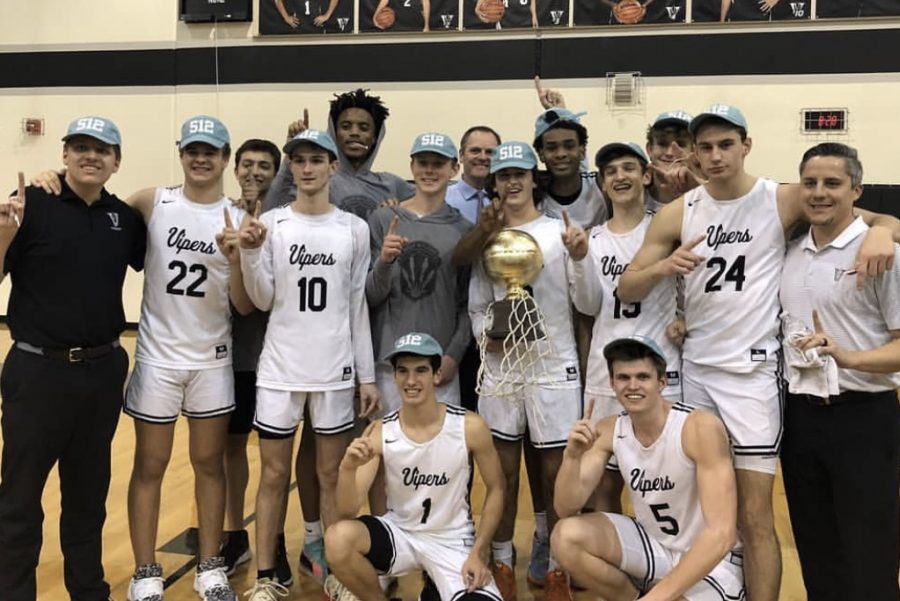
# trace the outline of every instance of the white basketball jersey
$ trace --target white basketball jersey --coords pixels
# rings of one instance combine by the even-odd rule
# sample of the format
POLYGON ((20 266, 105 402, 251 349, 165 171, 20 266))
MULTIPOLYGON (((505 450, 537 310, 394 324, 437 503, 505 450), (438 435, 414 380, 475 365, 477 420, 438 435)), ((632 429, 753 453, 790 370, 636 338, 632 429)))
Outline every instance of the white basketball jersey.
POLYGON ((336 209, 322 215, 300 214, 288 205, 268 211, 261 218, 268 231, 264 245, 256 251, 242 251, 242 271, 248 294, 261 309, 271 311, 257 374, 257 385, 277 390, 321 391, 343 389, 354 386, 357 375, 362 383, 374 383, 374 360, 368 311, 365 299, 365 282, 370 260, 369 230, 367 224, 355 215, 336 209))
POLYGON ((590 228, 607 220, 609 215, 606 201, 596 182, 595 174, 591 172, 581 172, 581 192, 577 199, 568 205, 562 205, 548 194, 544 198, 541 208, 547 215, 562 220, 562 210, 566 210, 572 222, 585 229, 590 228))
POLYGON ((223 208, 229 209, 234 224, 239 224, 244 213, 225 196, 213 204, 195 203, 184 196, 182 186, 156 189, 153 211, 147 227, 147 248, 145 261, 143 294, 135 358, 147 364, 172 369, 205 369, 231 364, 231 317, 229 299, 229 263, 218 248, 214 237, 225 227, 223 208))
POLYGON ((701 185, 685 194, 681 241, 689 242, 702 235, 704 239, 693 251, 706 260, 685 278, 685 317, 688 334, 684 344, 683 356, 686 360, 735 372, 747 372, 760 363, 766 362, 779 347, 777 340, 779 307, 778 293, 785 252, 785 239, 776 201, 777 183, 760 177, 750 192, 741 198, 725 201, 714 200, 701 185))
POLYGON ((682 445, 683 424, 693 409, 677 403, 672 406, 663 430, 658 439, 648 447, 644 447, 635 437, 630 416, 624 412, 617 418, 614 430, 613 451, 633 505, 636 519, 652 537, 669 550, 682 553, 686 552, 705 525, 699 499, 696 478, 696 464, 685 455, 682 445))
POLYGON ((644 300, 636 303, 621 303, 616 295, 619 278, 641 246, 648 227, 653 215, 649 212, 638 225, 627 233, 614 233, 610 231, 607 223, 592 229, 589 245, 588 262, 585 266, 586 277, 593 277, 597 280, 588 284, 599 284, 593 295, 599 298, 599 310, 595 315, 591 344, 588 360, 585 389, 587 395, 594 394, 608 396, 613 394, 606 360, 603 356, 603 349, 611 340, 636 334, 648 336, 659 344, 667 360, 668 387, 662 393, 669 398, 680 398, 681 384, 680 376, 681 364, 680 350, 669 341, 665 333, 667 325, 675 319, 676 303, 675 277, 667 278, 658 283, 644 300))
MULTIPOLYGON (((572 312, 569 291, 568 255, 561 238, 563 221, 542 215, 532 221, 514 228, 526 232, 535 238, 543 253, 543 267, 533 282, 524 288, 529 290, 545 319, 546 332, 550 347, 548 357, 544 359, 545 374, 534 383, 553 388, 571 388, 580 387, 577 352, 575 347, 572 312)), ((482 304, 479 296, 488 295, 487 302, 504 299, 507 293, 504 283, 490 282, 480 264, 473 272, 473 283, 470 289, 470 307, 482 304)), ((486 380, 499 373, 501 353, 492 353, 485 359, 494 363, 485 373, 486 380)), ((484 315, 473 316, 473 326, 476 339, 481 336, 480 325, 484 323, 484 315)), ((490 390, 491 382, 485 382, 485 388, 490 390)))
POLYGON ((384 468, 387 505, 387 519, 404 529, 458 540, 474 537, 474 525, 472 521, 467 489, 470 473, 470 467, 465 435, 465 409, 447 404, 442 429, 433 439, 424 443, 414 442, 407 438, 402 429, 399 409, 382 418, 382 459, 384 468))

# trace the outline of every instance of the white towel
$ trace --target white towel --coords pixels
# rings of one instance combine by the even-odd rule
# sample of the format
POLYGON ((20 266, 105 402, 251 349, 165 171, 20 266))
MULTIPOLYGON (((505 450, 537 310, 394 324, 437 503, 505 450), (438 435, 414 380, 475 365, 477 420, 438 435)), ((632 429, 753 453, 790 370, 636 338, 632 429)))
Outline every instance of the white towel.
POLYGON ((787 378, 789 385, 789 391, 794 394, 805 394, 825 398, 840 394, 838 380, 838 367, 832 356, 821 356, 816 347, 802 352, 796 345, 800 339, 811 336, 814 332, 800 322, 790 318, 786 314, 782 316, 784 335, 783 347, 787 378))

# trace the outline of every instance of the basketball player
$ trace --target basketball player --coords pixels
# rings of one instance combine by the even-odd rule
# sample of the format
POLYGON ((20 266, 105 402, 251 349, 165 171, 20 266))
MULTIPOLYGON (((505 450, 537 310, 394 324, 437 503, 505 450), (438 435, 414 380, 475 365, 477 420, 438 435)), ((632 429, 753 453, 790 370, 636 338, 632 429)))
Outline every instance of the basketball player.
MULTIPOLYGON (((235 386, 235 410, 230 416, 228 437, 225 450, 226 504, 224 542, 220 553, 224 559, 227 574, 231 576, 237 566, 251 559, 248 534, 243 525, 244 500, 248 479, 247 443, 256 407, 256 372, 269 314, 256 309, 246 316, 233 311, 232 326, 234 356, 233 363, 235 386)), ((252 215, 270 187, 281 158, 281 151, 269 140, 251 139, 244 142, 235 153, 235 176, 241 189, 241 197, 233 204, 252 215)), ((277 576, 280 583, 290 587, 292 580, 291 569, 285 553, 283 530, 279 534, 277 553, 277 576)))
POLYGON ((328 202, 329 180, 337 169, 337 149, 327 133, 307 128, 284 147, 298 188, 297 199, 290 205, 271 210, 259 219, 247 217, 241 229, 241 258, 248 294, 258 308, 271 311, 258 371, 255 426, 260 435, 261 477, 257 501, 257 545, 258 579, 250 598, 258 601, 270 599, 281 586, 274 580, 276 536, 280 527, 292 462, 293 439, 307 404, 315 435, 318 479, 321 487, 322 518, 326 525, 333 522, 338 466, 351 436, 354 423, 354 386, 358 378, 363 417, 378 407, 378 396, 375 388, 369 320, 365 300, 365 279, 369 264, 368 229, 359 217, 337 209, 328 202))
MULTIPOLYGON (((532 28, 536 29, 539 25, 538 21, 536 0, 502 0, 505 10, 499 22, 494 23, 495 29, 524 28, 532 28)), ((490 23, 492 22, 485 14, 481 8, 486 0, 476 0, 474 11, 475 16, 483 23, 490 23)))
MULTIPOLYGON (((776 601, 780 584, 781 564, 772 508, 772 488, 781 435, 781 398, 778 353, 778 284, 783 264, 786 234, 803 218, 798 186, 780 185, 744 172, 743 163, 752 146, 744 116, 736 107, 717 104, 693 119, 690 126, 700 167, 708 182, 661 208, 648 229, 642 246, 619 281, 618 295, 622 303, 642 302, 660 281, 678 273, 684 275, 687 334, 683 351, 683 393, 687 402, 720 413, 733 441, 739 498, 739 528, 746 547, 745 573, 749 595, 756 601, 776 601)), ((893 255, 892 233, 898 220, 884 216, 875 216, 872 223, 890 226, 871 228, 868 241, 874 252, 866 248, 859 257, 875 256, 874 264, 893 255)), ((863 261, 859 271, 866 273, 868 262, 863 261)))
POLYGON ((414 196, 394 207, 381 207, 370 216, 372 266, 366 285, 367 299, 372 313, 373 339, 377 358, 376 375, 386 414, 399 408, 401 399, 392 379, 392 370, 387 360, 396 332, 423 331, 434 337, 446 351, 441 366, 441 378, 435 392, 440 401, 460 405, 460 396, 457 369, 471 338, 467 302, 469 268, 452 265, 451 256, 458 242, 472 226, 455 208, 446 205, 445 198, 450 179, 458 172, 457 150, 450 136, 438 133, 425 133, 417 136, 410 152, 410 167, 417 191, 414 196))
POLYGON ((786 363, 797 357, 790 346, 820 358, 830 357, 836 364, 836 387, 831 392, 827 385, 799 387, 811 377, 799 378, 800 372, 817 372, 816 368, 787 369, 790 386, 786 401, 784 441, 781 458, 787 500, 808 599, 814 601, 853 599, 899 599, 898 568, 900 529, 897 491, 900 484, 900 415, 896 391, 900 383, 900 247, 895 246, 894 266, 882 275, 867 280, 862 290, 857 290, 850 270, 868 227, 854 213, 854 203, 862 192, 862 165, 855 150, 840 143, 822 143, 806 151, 800 166, 803 206, 811 226, 809 233, 791 243, 786 257, 780 292, 786 363))
POLYGON ((655 287, 651 295, 642 302, 626 304, 619 301, 616 292, 618 280, 639 248, 653 215, 645 205, 645 188, 651 180, 648 158, 636 143, 608 143, 597 152, 596 163, 604 195, 613 207, 611 220, 592 229, 589 242, 589 251, 584 260, 571 262, 573 273, 573 301, 578 310, 595 318, 586 378, 584 400, 594 399, 594 417, 600 419, 623 411, 612 388, 603 350, 612 340, 636 333, 662 342, 665 356, 669 359, 666 368, 667 386, 662 394, 669 402, 679 402, 681 398, 680 375, 680 352, 665 337, 666 326, 675 318, 675 278, 668 278, 655 287))
POLYGON ((682 176, 690 180, 685 182, 671 182, 664 176, 675 166, 687 162, 693 150, 693 139, 688 127, 693 116, 681 110, 673 110, 659 114, 647 129, 645 149, 651 162, 652 183, 647 191, 649 196, 647 200, 648 208, 657 211, 661 206, 670 202, 698 184, 690 171, 684 170, 682 176))
POLYGON ((337 500, 342 521, 330 527, 326 535, 328 559, 334 573, 326 583, 326 591, 332 600, 387 601, 378 584, 378 575, 396 575, 419 569, 428 571, 442 599, 462 601, 502 601, 486 564, 491 536, 498 523, 503 503, 503 475, 487 428, 480 416, 437 400, 435 392, 445 351, 429 334, 412 332, 397 339, 389 356, 402 402, 400 408, 372 424, 362 436, 354 440, 341 461, 337 500), (355 518, 380 466, 384 471, 385 490, 390 510, 386 515, 355 518), (486 487, 478 534, 472 521, 467 485, 471 471, 469 456, 473 458, 486 487))
POLYGON ((744 598, 740 559, 731 551, 736 542, 737 493, 727 435, 721 421, 713 415, 666 401, 661 394, 667 385, 665 376, 668 360, 651 338, 635 335, 611 341, 603 350, 615 394, 626 412, 593 422, 590 402, 584 419, 577 422, 570 433, 557 481, 556 508, 562 518, 553 534, 552 547, 562 564, 584 587, 610 601, 657 600, 713 601, 744 598), (636 518, 613 513, 578 514, 580 507, 605 476, 607 462, 613 453, 627 479, 636 518))
POLYGON ((597 185, 594 175, 583 168, 588 137, 586 128, 580 123, 580 118, 584 113, 575 114, 567 109, 556 107, 547 110, 538 116, 535 125, 534 149, 548 170, 549 182, 543 187, 547 194, 543 202, 543 211, 558 217, 564 208, 569 214, 571 219, 582 228, 589 228, 605 221, 608 217, 607 205, 597 185))
POLYGON ((363 29, 370 31, 375 31, 389 29, 397 31, 421 31, 426 32, 430 29, 429 25, 431 13, 431 0, 378 0, 372 12, 372 25, 363 29), (394 11, 395 21, 389 27, 379 23, 376 17, 381 10, 388 7, 394 11))
MULTIPOLYGON (((370 95, 363 88, 337 95, 330 103, 328 133, 337 144, 339 165, 338 170, 330 181, 330 202, 343 210, 354 213, 364 219, 386 199, 405 200, 413 195, 415 189, 399 176, 390 173, 370 171, 380 145, 386 133, 385 124, 389 112, 380 97, 370 95)), ((279 170, 264 208, 269 208, 292 201, 296 190, 286 161, 279 170)))
MULTIPOLYGON (((325 27, 338 6, 338 0, 328 0, 326 5, 323 0, 297 0, 293 3, 300 6, 299 14, 296 8, 289 9, 285 4, 285 0, 274 0, 275 6, 280 16, 289 27, 306 32, 316 32, 325 27)), ((335 28, 334 31, 341 31, 343 28, 335 28)))
POLYGON ((0 281, 9 273, 12 281, 8 307, 8 323, 13 344, 5 358, 0 385, 2 392, 2 472, 0 490, 0 596, 6 601, 37 601, 36 571, 42 544, 42 495, 51 469, 58 464, 61 511, 59 530, 68 599, 107 600, 110 591, 102 566, 102 536, 110 477, 110 447, 120 414, 129 359, 118 339, 125 327, 122 288, 128 265, 140 270, 144 259, 145 229, 142 218, 104 187, 121 162, 121 136, 114 122, 103 117, 89 116, 72 120, 63 139, 62 160, 66 168, 58 199, 41 188, 27 187, 20 171, 17 193, 0 204, 0 281))
POLYGON ((234 599, 219 552, 225 503, 224 450, 230 413, 234 407, 229 300, 242 315, 253 310, 241 281, 236 231, 231 224, 240 222, 241 213, 222 192, 222 178, 230 156, 229 133, 220 120, 200 114, 183 123, 179 151, 185 179, 183 186, 140 190, 128 202, 141 211, 148 225, 148 243, 141 314, 136 351, 136 364, 129 383, 124 411, 134 418, 136 441, 134 466, 129 487, 129 524, 137 567, 128 589, 129 601, 161 599, 163 591, 162 570, 155 557, 161 483, 172 450, 175 422, 180 412, 189 418, 191 463, 194 468, 199 528, 199 562, 194 587, 203 600, 234 599), (226 228, 222 230, 224 211, 226 228))
MULTIPOLYGON (((576 253, 579 260, 587 254, 587 239, 582 231, 538 211, 534 195, 534 176, 537 160, 531 148, 520 142, 506 142, 497 147, 492 157, 491 168, 506 227, 524 231, 536 239, 543 254, 543 268, 530 286, 535 303, 544 310, 546 339, 536 345, 549 354, 536 381, 524 381, 524 374, 511 374, 523 388, 510 397, 496 394, 504 341, 487 338, 484 333, 491 326, 485 322, 490 303, 506 296, 505 285, 490 282, 480 262, 473 270, 469 296, 469 309, 474 334, 483 346, 482 354, 485 367, 478 410, 491 429, 504 472, 507 498, 517 498, 521 444, 527 425, 530 437, 540 456, 545 505, 548 509, 548 530, 552 531, 556 518, 552 510, 552 484, 559 466, 568 429, 581 415, 581 389, 568 291, 569 277, 566 262, 570 253, 576 253)), ((513 571, 513 533, 517 508, 517 503, 507 503, 492 544, 494 574, 505 601, 516 600, 516 587, 513 571)), ((550 557, 545 582, 545 599, 555 601, 568 589, 567 578, 550 557)))

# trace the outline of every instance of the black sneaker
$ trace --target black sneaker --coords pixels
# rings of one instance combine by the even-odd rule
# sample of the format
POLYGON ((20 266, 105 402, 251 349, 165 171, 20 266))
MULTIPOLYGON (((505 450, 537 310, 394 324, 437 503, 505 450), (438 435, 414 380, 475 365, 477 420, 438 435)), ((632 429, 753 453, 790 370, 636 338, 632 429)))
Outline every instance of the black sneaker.
POLYGON ((281 585, 285 587, 290 587, 293 582, 293 576, 289 561, 287 557, 284 533, 279 533, 276 544, 275 571, 275 579, 281 585))
POLYGON ((232 576, 238 566, 249 561, 252 556, 249 545, 249 538, 246 530, 232 531, 225 532, 225 541, 220 550, 220 554, 224 559, 225 572, 227 576, 232 576))
POLYGON ((435 584, 428 574, 429 573, 423 571, 423 587, 418 597, 418 601, 441 601, 440 596, 435 584))

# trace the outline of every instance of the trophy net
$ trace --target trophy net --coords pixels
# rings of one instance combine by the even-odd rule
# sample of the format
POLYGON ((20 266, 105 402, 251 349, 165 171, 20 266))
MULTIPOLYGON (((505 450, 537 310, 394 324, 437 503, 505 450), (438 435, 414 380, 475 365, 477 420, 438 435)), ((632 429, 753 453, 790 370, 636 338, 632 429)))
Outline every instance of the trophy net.
POLYGON ((479 368, 476 391, 480 394, 491 396, 511 397, 518 402, 523 400, 519 393, 528 386, 547 381, 549 374, 546 363, 552 357, 553 347, 549 340, 548 331, 543 313, 527 290, 522 290, 521 294, 507 299, 508 305, 495 302, 488 306, 479 342, 481 364, 479 368), (499 364, 488 355, 494 355, 486 350, 487 344, 492 337, 488 335, 489 326, 503 320, 504 316, 508 322, 508 332, 503 339, 503 347, 499 364), (508 316, 495 314, 495 310, 502 307, 503 312, 509 307, 508 316))

